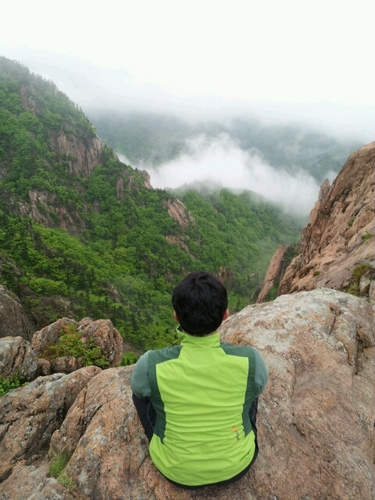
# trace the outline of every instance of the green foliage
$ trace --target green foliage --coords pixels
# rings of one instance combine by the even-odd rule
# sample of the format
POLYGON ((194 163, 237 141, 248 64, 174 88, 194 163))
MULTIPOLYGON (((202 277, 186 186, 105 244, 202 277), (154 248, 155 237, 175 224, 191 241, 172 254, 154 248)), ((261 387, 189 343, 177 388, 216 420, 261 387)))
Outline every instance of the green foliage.
POLYGON ((342 290, 355 296, 360 296, 360 281, 363 276, 367 276, 371 279, 375 279, 375 269, 372 264, 368 262, 363 263, 358 265, 353 269, 352 275, 349 286, 345 289, 342 290))
POLYGON ((22 384, 22 380, 17 376, 10 376, 12 377, 4 378, 0 378, 0 397, 4 395, 11 390, 20 387, 22 384))
POLYGON ((223 280, 230 294, 230 308, 234 311, 243 306, 241 298, 247 297, 249 303, 250 299, 262 284, 263 278, 272 255, 278 246, 292 241, 297 238, 302 224, 301 220, 283 214, 279 208, 266 202, 250 192, 244 192, 237 196, 228 190, 223 189, 213 193, 201 193, 191 190, 183 192, 178 192, 178 196, 184 203, 196 219, 196 227, 202 226, 202 230, 199 234, 191 232, 191 251, 200 261, 200 267, 205 267, 214 272, 221 268, 229 269, 228 277, 223 280))
POLYGON ((56 478, 60 475, 67 465, 70 459, 71 455, 66 448, 59 453, 52 452, 49 464, 49 476, 56 478))
POLYGON ((276 299, 278 295, 278 291, 280 280, 275 280, 274 284, 268 292, 265 298, 265 301, 272 301, 276 299))
POLYGON ((365 235, 362 235, 362 242, 365 242, 372 238, 374 236, 370 233, 368 232, 367 231, 365 235))
MULTIPOLYGON (((18 295, 29 316, 38 329, 64 315, 70 315, 79 321, 82 317, 109 318, 125 339, 138 349, 154 349, 175 343, 170 295, 174 287, 188 272, 203 269, 222 275, 229 294, 229 302, 232 312, 241 309, 254 299, 270 259, 277 246, 295 240, 304 222, 283 214, 279 207, 270 204, 249 192, 235 195, 227 190, 212 192, 185 191, 177 193, 196 220, 182 226, 168 214, 168 206, 177 202, 172 192, 147 189, 143 173, 121 163, 108 146, 104 146, 96 165, 91 165, 89 173, 75 157, 74 146, 79 145, 80 151, 92 147, 96 138, 94 128, 81 111, 50 83, 32 74, 24 67, 0 56, 0 282, 18 295), (36 223, 35 211, 43 222, 36 223), (20 214, 33 213, 34 219, 20 214)), ((164 132, 158 136, 159 116, 146 125, 141 119, 137 128, 122 127, 119 142, 127 129, 130 143, 138 138, 135 150, 151 138, 166 148, 151 161, 163 161, 182 151, 186 135, 197 132, 175 120, 166 119, 163 126, 171 132, 171 140, 166 142, 164 132)), ((106 365, 94 345, 84 346, 76 332, 65 332, 49 354, 56 356, 73 355, 83 357, 85 364, 106 365)), ((112 133, 121 120, 113 124, 112 133)))
POLYGON ((69 477, 69 476, 66 471, 62 471, 58 476, 57 478, 58 482, 59 482, 73 491, 77 489, 77 486, 73 479, 69 477))
POLYGON ((136 363, 139 358, 140 357, 130 351, 123 354, 122 361, 121 360, 120 366, 126 366, 131 365, 136 363))
POLYGON ((95 365, 100 367, 104 367, 109 365, 105 358, 105 356, 102 352, 100 347, 95 345, 94 339, 90 338, 88 340, 88 346, 83 343, 80 333, 76 329, 74 324, 68 324, 63 327, 60 332, 60 337, 56 343, 48 345, 45 350, 41 355, 41 357, 49 360, 55 359, 60 357, 71 356, 82 359, 82 364, 85 366, 95 365))
POLYGON ((373 265, 372 264, 368 262, 364 262, 364 263, 357 265, 353 270, 353 276, 360 279, 360 278, 366 274, 371 273, 373 273, 374 269, 373 265))
POLYGON ((62 451, 58 453, 52 452, 49 464, 49 476, 56 478, 60 483, 72 490, 76 490, 76 485, 74 481, 70 478, 65 469, 71 457, 71 453, 67 449, 63 449, 62 451))

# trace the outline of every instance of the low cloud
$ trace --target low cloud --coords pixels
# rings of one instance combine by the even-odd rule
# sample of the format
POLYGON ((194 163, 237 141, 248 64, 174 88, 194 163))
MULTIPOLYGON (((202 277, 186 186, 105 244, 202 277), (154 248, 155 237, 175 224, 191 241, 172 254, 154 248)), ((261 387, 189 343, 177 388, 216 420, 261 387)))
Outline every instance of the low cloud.
POLYGON ((207 185, 211 184, 216 187, 224 187, 235 191, 250 190, 263 196, 273 202, 280 204, 289 212, 307 215, 314 205, 318 197, 319 187, 317 181, 305 172, 297 167, 293 168, 293 173, 288 173, 284 170, 277 169, 263 160, 260 152, 255 150, 249 152, 241 149, 228 135, 224 134, 212 140, 203 135, 187 142, 188 153, 181 155, 176 159, 155 168, 141 163, 138 167, 147 170, 151 176, 151 183, 155 188, 170 189, 192 186, 196 186, 200 183, 207 185))

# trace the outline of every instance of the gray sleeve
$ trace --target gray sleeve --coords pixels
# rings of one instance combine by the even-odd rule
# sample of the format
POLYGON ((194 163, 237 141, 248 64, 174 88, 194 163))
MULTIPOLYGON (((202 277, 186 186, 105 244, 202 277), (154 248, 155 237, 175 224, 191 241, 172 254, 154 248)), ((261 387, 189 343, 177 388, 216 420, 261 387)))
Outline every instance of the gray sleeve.
POLYGON ((131 388, 134 394, 140 398, 150 397, 151 393, 151 389, 149 381, 148 368, 148 356, 149 350, 146 353, 142 355, 135 365, 131 378, 131 388))
POLYGON ((268 371, 263 358, 257 349, 253 347, 255 358, 255 383, 258 390, 258 394, 262 393, 267 383, 268 379, 268 371))

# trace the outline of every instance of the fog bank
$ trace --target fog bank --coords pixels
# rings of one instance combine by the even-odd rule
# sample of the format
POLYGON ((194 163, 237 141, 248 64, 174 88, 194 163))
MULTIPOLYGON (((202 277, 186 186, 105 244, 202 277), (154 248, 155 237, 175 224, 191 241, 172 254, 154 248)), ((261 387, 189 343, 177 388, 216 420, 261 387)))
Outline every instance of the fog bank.
MULTIPOLYGON (((307 215, 313 207, 318 195, 320 187, 315 179, 297 167, 292 174, 277 169, 263 160, 259 151, 243 151, 228 135, 224 134, 213 140, 209 140, 206 136, 201 136, 187 142, 189 153, 182 154, 177 159, 160 165, 157 169, 143 163, 134 166, 145 170, 151 175, 151 183, 154 188, 167 189, 173 189, 191 185, 195 186, 199 183, 212 184, 217 187, 224 187, 235 191, 242 190, 250 190, 263 196, 273 202, 281 204, 286 212, 307 215)), ((119 155, 121 160, 127 162, 125 157, 119 155)), ((330 181, 335 174, 332 173, 330 181)))

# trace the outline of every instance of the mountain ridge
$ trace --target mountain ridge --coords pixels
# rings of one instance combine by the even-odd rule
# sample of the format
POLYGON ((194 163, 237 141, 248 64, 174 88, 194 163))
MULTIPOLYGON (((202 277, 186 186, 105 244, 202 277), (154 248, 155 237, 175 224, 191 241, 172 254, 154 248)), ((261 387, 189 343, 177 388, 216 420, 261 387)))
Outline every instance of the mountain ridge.
POLYGON ((98 139, 94 128, 81 111, 53 84, 31 74, 27 68, 0 57, 0 91, 2 96, 0 114, 0 216, 2 224, 0 235, 0 251, 5 258, 0 277, 1 283, 18 296, 35 328, 40 328, 62 316, 73 316, 77 319, 87 316, 111 318, 123 335, 137 347, 149 348, 173 342, 173 320, 170 316, 170 290, 187 272, 204 267, 219 274, 221 268, 229 268, 231 279, 227 283, 232 311, 246 305, 261 281, 261 275, 267 266, 266 261, 278 244, 297 237, 301 223, 295 218, 282 214, 277 207, 246 197, 239 197, 225 190, 205 196, 188 191, 182 195, 191 205, 187 208, 171 192, 152 188, 147 173, 120 162, 113 150, 98 139))

